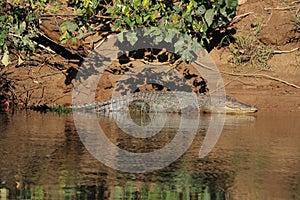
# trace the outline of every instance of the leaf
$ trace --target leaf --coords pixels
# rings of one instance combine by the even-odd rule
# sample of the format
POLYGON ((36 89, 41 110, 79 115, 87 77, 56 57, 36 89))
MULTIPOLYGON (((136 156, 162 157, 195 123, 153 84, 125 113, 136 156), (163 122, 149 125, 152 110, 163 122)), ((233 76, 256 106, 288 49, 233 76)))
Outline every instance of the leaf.
POLYGON ((133 5, 134 9, 139 9, 141 5, 141 1, 139 0, 133 0, 131 5, 133 5))
POLYGON ((113 7, 109 7, 108 9, 107 7, 106 13, 111 14, 113 13, 114 9, 113 7))
POLYGON ((186 63, 190 63, 194 61, 197 57, 197 56, 194 52, 189 50, 188 48, 187 50, 183 51, 182 55, 181 53, 182 58, 186 63))
POLYGON ((186 12, 189 13, 190 13, 193 7, 194 3, 194 1, 192 1, 194 0, 190 1, 187 7, 187 8, 186 12))
POLYGON ((18 59, 18 65, 22 65, 20 64, 24 63, 24 61, 19 54, 18 59))
POLYGON ((208 9, 210 10, 207 10, 204 16, 205 19, 207 23, 208 27, 211 26, 212 23, 214 18, 214 10, 212 9, 208 9))
POLYGON ((142 3, 143 7, 149 8, 150 2, 149 0, 143 0, 142 3))
POLYGON ((220 13, 224 16, 227 17, 226 7, 224 7, 220 9, 220 13))
POLYGON ((195 13, 198 15, 203 15, 205 13, 206 9, 204 5, 200 5, 202 6, 199 6, 195 13))
POLYGON ((76 37, 72 37, 71 39, 71 43, 74 44, 75 44, 77 40, 76 37))
POLYGON ((1 47, 4 46, 4 45, 6 41, 8 36, 6 32, 3 31, 0 35, 0 45, 1 47))
POLYGON ((67 21, 63 22, 60 26, 61 30, 62 29, 65 27, 68 31, 72 33, 79 29, 78 25, 74 23, 69 21, 67 21))
POLYGON ((152 30, 155 30, 150 33, 150 37, 153 37, 161 35, 162 33, 161 29, 160 29, 157 27, 156 27, 152 30))
POLYGON ((60 30, 62 31, 62 35, 60 37, 60 41, 67 39, 68 33, 66 28, 64 27, 60 30))
POLYGON ((201 28, 201 32, 206 33, 206 32, 208 29, 207 25, 206 24, 202 24, 201 28))
POLYGON ((144 34, 144 36, 148 36, 151 35, 152 32, 155 31, 156 27, 151 27, 149 28, 145 27, 143 28, 144 34))
POLYGON ((190 49, 194 52, 199 51, 197 50, 202 49, 202 46, 198 43, 196 39, 193 39, 191 46, 191 48, 190 49))
POLYGON ((180 53, 184 48, 185 45, 184 40, 179 40, 174 44, 175 52, 175 53, 179 53, 180 55, 180 53))
POLYGON ((151 21, 154 21, 156 18, 157 17, 155 13, 153 13, 149 16, 151 17, 151 21))
POLYGON ((161 43, 159 42, 163 41, 164 38, 162 34, 159 35, 155 37, 155 42, 157 43, 161 43))
POLYGON ((136 20, 137 24, 142 24, 143 22, 143 20, 141 16, 137 15, 136 16, 136 20))
POLYGON ((7 66, 9 64, 10 60, 10 58, 8 50, 5 50, 2 58, 1 61, 4 66, 7 66))
POLYGON ((168 30, 167 32, 166 30, 165 39, 164 37, 165 42, 170 43, 171 43, 176 33, 174 31, 170 30, 168 30))
POLYGON ((143 22, 145 22, 149 19, 150 15, 146 15, 148 16, 143 17, 143 22))
POLYGON ((156 3, 152 9, 154 10, 158 10, 162 7, 161 6, 158 2, 157 5, 156 3))
POLYGON ((114 22, 116 23, 112 26, 112 30, 115 31, 121 26, 122 22, 120 19, 118 19, 114 22))
POLYGON ((131 32, 133 31, 129 32, 125 35, 126 38, 132 46, 138 41, 138 36, 137 38, 136 32, 131 32))
POLYGON ((60 40, 61 43, 64 44, 65 44, 70 37, 70 34, 66 31, 65 33, 61 35, 60 40))
POLYGON ((99 3, 98 0, 92 0, 90 4, 92 10, 94 13, 94 11, 97 7, 99 3))
POLYGON ((81 40, 84 36, 84 33, 82 29, 79 29, 78 34, 79 32, 79 37, 81 40))
POLYGON ((76 14, 80 15, 84 15, 86 13, 86 9, 85 8, 81 9, 79 8, 77 9, 76 10, 76 14))
POLYGON ((132 13, 130 12, 131 10, 129 6, 127 5, 128 6, 124 6, 122 10, 124 14, 128 17, 132 17, 131 16, 132 13))
POLYGON ((87 8, 89 6, 90 0, 86 0, 82 1, 84 2, 84 7, 87 8))
POLYGON ((120 32, 117 36, 118 41, 121 43, 123 43, 124 39, 124 32, 120 32))
POLYGON ((133 24, 133 22, 132 22, 130 17, 126 17, 124 20, 127 25, 131 28, 132 28, 133 24))
POLYGON ((179 19, 177 15, 172 15, 172 17, 171 18, 173 23, 177 23, 179 19))
POLYGON ((226 0, 225 3, 226 1, 226 6, 232 8, 236 8, 238 4, 238 0, 226 0))

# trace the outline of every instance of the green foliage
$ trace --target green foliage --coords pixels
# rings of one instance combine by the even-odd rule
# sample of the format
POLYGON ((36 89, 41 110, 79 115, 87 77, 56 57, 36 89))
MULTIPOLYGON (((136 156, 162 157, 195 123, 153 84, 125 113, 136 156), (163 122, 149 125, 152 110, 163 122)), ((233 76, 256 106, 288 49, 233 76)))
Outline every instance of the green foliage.
POLYGON ((52 112, 58 113, 60 115, 72 113, 72 108, 70 107, 63 106, 59 105, 59 106, 52 107, 48 109, 47 110, 47 111, 52 112))
POLYGON ((187 63, 189 63, 196 60, 197 56, 195 53, 195 51, 203 49, 201 45, 197 41, 196 39, 191 39, 190 35, 184 34, 179 34, 177 30, 173 29, 160 28, 156 27, 145 27, 143 28, 126 32, 122 32, 118 34, 118 40, 120 47, 135 46, 138 40, 145 41, 153 42, 162 44, 166 47, 169 47, 172 52, 180 55, 183 60, 187 63))
POLYGON ((300 16, 297 16, 297 15, 291 20, 293 24, 291 25, 293 25, 293 29, 292 30, 296 33, 300 33, 300 16))
MULTIPOLYGON (((212 31, 219 29, 228 25, 230 19, 236 15, 237 0, 217 0, 213 1, 205 0, 198 1, 194 0, 188 1, 184 0, 176 1, 129 0, 117 0, 108 4, 106 1, 90 0, 75 0, 72 6, 76 15, 73 19, 69 18, 60 25, 61 35, 60 39, 63 44, 69 40, 74 44, 77 38, 83 37, 83 30, 87 31, 92 30, 91 24, 99 24, 99 15, 110 15, 112 18, 110 24, 113 31, 119 32, 123 30, 134 29, 144 27, 156 27, 168 29, 174 29, 190 36, 198 41, 202 45, 207 45, 210 41, 210 35, 212 31)), ((37 37, 37 33, 41 20, 41 16, 47 12, 63 12, 60 8, 62 4, 59 0, 15 0, 10 2, 4 1, 0 1, 0 25, 1 29, 0 38, 0 65, 5 66, 9 64, 12 57, 20 63, 35 50, 35 43, 32 38, 37 37)), ((182 45, 176 44, 176 47, 179 53, 182 45)), ((136 41, 132 37, 129 42, 133 45, 136 41)), ((171 36, 167 36, 166 42, 171 42, 171 36)), ((185 53, 185 57, 190 59, 192 56, 185 53)), ((156 40, 162 39, 162 34, 156 40)))
POLYGON ((135 0, 116 0, 115 5, 107 7, 107 13, 113 17, 117 17, 117 18, 111 28, 118 31, 137 28, 147 26, 153 26, 170 29, 175 29, 192 36, 193 38, 197 38, 202 45, 209 44, 209 33, 213 30, 228 25, 230 19, 234 17, 236 13, 237 0, 199 1, 191 0, 193 1, 179 1, 175 2, 165 1, 135 0))
POLYGON ((71 43, 76 43, 76 35, 74 33, 78 32, 81 36, 83 33, 81 29, 79 29, 79 27, 76 23, 68 21, 64 21, 60 26, 60 29, 62 33, 61 37, 60 38, 61 43, 63 44, 66 43, 70 38, 71 43))
POLYGON ((75 43, 78 37, 80 40, 84 35, 82 27, 84 27, 88 30, 92 30, 91 29, 90 23, 95 15, 103 9, 102 5, 100 5, 100 1, 98 0, 76 0, 74 6, 75 13, 78 16, 71 21, 66 21, 60 25, 60 29, 62 34, 60 38, 60 42, 64 44, 65 43, 70 39, 71 43, 75 43))
POLYGON ((75 12, 80 15, 93 16, 95 13, 96 15, 97 8, 99 4, 99 1, 97 0, 76 0, 75 5, 75 12))
POLYGON ((26 0, 20 1, 16 0, 11 3, 4 1, 0 3, 0 14, 1 12, 0 21, 1 32, 0 37, 0 51, 1 65, 5 66, 9 64, 11 56, 11 52, 18 56, 19 62, 22 62, 22 59, 27 58, 29 54, 35 50, 35 45, 31 38, 36 37, 39 23, 39 15, 44 11, 47 1, 45 0, 26 0))

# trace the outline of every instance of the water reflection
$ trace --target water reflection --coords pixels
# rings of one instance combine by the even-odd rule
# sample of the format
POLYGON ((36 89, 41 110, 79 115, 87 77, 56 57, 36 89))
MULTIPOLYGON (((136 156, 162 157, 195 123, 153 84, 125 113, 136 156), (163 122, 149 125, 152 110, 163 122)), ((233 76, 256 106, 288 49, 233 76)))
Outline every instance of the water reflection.
MULTIPOLYGON (((185 154, 167 167, 151 172, 138 174, 121 172, 108 167, 98 161, 90 154, 82 143, 76 131, 72 115, 60 116, 51 113, 41 114, 33 112, 19 112, 12 115, 5 113, 0 113, 0 195, 1 199, 269 199, 277 198, 286 199, 299 199, 300 189, 300 151, 299 120, 300 114, 286 116, 278 115, 260 115, 240 120, 234 117, 226 119, 224 130, 217 144, 213 150, 207 157, 200 159, 198 153, 206 133, 205 117, 192 143, 185 154)), ((148 140, 141 138, 127 138, 126 134, 122 133, 115 122, 107 119, 99 119, 99 124, 105 129, 110 130, 109 137, 112 142, 118 146, 134 152, 152 151, 153 149, 160 148, 173 139, 176 133, 171 126, 148 140)))

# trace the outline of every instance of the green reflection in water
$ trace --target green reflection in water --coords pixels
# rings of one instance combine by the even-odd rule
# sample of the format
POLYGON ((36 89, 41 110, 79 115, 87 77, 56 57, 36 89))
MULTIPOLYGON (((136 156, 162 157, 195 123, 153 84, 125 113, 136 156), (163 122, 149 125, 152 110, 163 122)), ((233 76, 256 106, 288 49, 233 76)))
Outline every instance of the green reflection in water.
POLYGON ((214 177, 210 174, 184 171, 174 171, 174 174, 165 174, 169 176, 160 176, 160 174, 151 174, 149 178, 148 175, 119 174, 117 173, 115 178, 113 178, 111 183, 103 181, 104 182, 94 185, 91 182, 97 182, 97 180, 89 180, 88 185, 83 184, 79 177, 74 176, 74 172, 70 171, 63 171, 60 177, 58 177, 59 181, 58 185, 49 185, 46 183, 42 185, 36 185, 36 183, 24 182, 17 182, 16 188, 6 188, 5 191, 7 195, 4 194, 4 188, 1 189, 1 200, 8 199, 78 199, 86 200, 91 199, 147 199, 151 200, 158 199, 170 200, 179 199, 201 199, 205 200, 214 199, 225 199, 226 193, 224 184, 229 180, 221 180, 223 177, 214 177))
MULTIPOLYGON (((213 177, 212 174, 208 174, 195 172, 182 171, 180 169, 172 174, 170 174, 166 177, 155 177, 156 182, 152 182, 148 180, 148 182, 143 182, 143 180, 137 181, 128 181, 122 186, 112 186, 110 189, 111 199, 147 199, 151 200, 158 199, 170 200, 179 199, 202 199, 206 200, 211 199, 225 199, 226 194, 225 183, 229 181, 225 179, 223 181, 221 177, 213 177), (216 184, 223 184, 219 185, 216 184)), ((144 177, 146 181, 148 177, 144 177)))

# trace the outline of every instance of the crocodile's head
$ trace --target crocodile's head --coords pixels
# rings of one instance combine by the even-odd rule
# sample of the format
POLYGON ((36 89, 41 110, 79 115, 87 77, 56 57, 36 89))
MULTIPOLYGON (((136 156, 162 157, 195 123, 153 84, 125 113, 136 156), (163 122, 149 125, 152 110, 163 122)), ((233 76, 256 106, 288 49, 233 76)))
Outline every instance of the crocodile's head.
POLYGON ((256 107, 254 106, 248 105, 240 102, 234 98, 229 96, 226 96, 226 103, 225 107, 226 113, 233 114, 241 114, 254 113, 258 111, 256 107))
MULTIPOLYGON (((216 106, 218 105, 213 106, 209 97, 206 102, 202 105, 203 112, 214 113, 218 113, 237 114, 246 114, 253 113, 257 112, 257 108, 254 106, 248 105, 241 102, 230 96, 226 96, 226 102, 224 102, 222 106, 216 106)), ((204 98, 206 97, 202 97, 202 101, 204 98)))

